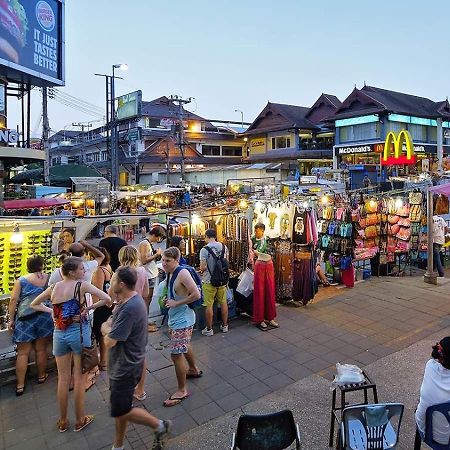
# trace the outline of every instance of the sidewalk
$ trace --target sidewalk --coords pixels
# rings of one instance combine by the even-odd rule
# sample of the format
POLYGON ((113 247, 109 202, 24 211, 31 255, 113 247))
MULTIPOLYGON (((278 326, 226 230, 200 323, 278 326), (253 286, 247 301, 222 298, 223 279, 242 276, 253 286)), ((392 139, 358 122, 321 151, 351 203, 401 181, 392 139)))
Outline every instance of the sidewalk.
MULTIPOLYGON (((380 401, 403 401, 407 407, 400 448, 411 449, 414 432, 412 418, 425 363, 431 351, 430 344, 440 337, 450 333, 450 302, 447 297, 450 286, 450 281, 443 279, 438 287, 424 284, 421 277, 399 278, 375 278, 357 285, 351 290, 341 289, 334 298, 318 301, 303 308, 278 307, 279 329, 264 333, 240 319, 233 321, 228 334, 217 333, 212 337, 202 337, 196 331, 193 343, 199 366, 204 372, 203 378, 189 382, 191 397, 175 408, 163 408, 162 401, 176 389, 175 375, 167 349, 168 339, 164 332, 150 334, 148 352, 150 364, 146 390, 149 398, 140 404, 159 417, 174 419, 174 438, 167 444, 169 449, 196 449, 227 448, 241 411, 270 411, 290 407, 300 425, 304 443, 303 449, 326 449, 331 397, 330 384, 336 361, 354 363, 365 368, 378 385, 380 401)), ((15 450, 23 448, 110 449, 114 424, 108 413, 108 389, 104 373, 86 396, 86 412, 97 414, 94 423, 80 434, 57 432, 56 377, 53 373, 46 385, 38 386, 30 377, 25 396, 16 399, 12 385, 0 388, 1 439, 0 447, 15 450)), ((142 426, 130 427, 126 448, 142 449, 151 447, 152 433, 142 426)))

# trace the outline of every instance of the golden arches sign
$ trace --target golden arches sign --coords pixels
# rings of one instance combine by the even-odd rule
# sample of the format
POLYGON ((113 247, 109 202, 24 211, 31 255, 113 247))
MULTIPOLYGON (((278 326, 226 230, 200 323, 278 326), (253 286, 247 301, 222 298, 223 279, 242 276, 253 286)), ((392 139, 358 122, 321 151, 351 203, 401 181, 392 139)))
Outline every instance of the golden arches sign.
POLYGON ((383 155, 381 159, 381 165, 407 164, 414 164, 416 160, 414 153, 414 147, 411 135, 407 130, 401 130, 397 136, 392 131, 387 134, 384 146, 383 155), (404 144, 406 148, 406 158, 402 155, 404 144), (394 151, 392 156, 392 147, 394 151))

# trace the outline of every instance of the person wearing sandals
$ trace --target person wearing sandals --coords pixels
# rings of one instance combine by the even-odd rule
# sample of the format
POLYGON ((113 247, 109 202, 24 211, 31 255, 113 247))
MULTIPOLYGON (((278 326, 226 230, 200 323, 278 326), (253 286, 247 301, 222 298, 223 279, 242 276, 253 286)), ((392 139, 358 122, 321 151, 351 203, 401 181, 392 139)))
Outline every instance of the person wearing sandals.
POLYGON ((69 426, 69 422, 67 418, 69 386, 72 372, 74 379, 74 397, 76 421, 74 431, 79 432, 93 421, 94 416, 84 414, 85 382, 86 374, 82 374, 81 362, 82 342, 85 347, 91 346, 91 329, 87 319, 88 312, 111 302, 110 297, 104 292, 87 282, 82 280, 85 275, 85 269, 82 258, 76 257, 69 257, 64 262, 61 268, 64 279, 48 288, 34 299, 30 306, 36 310, 53 314, 55 327, 53 335, 53 351, 56 361, 58 373, 58 380, 57 395, 60 413, 60 418, 57 425, 60 432, 65 432, 69 426), (87 293, 99 298, 100 300, 88 307, 83 299, 87 293), (48 299, 52 300, 52 309, 42 303, 48 299), (73 358, 73 369, 71 372, 71 364, 73 358))
POLYGON ((9 303, 9 318, 8 328, 12 333, 12 340, 17 346, 16 371, 16 395, 21 396, 25 390, 25 380, 30 353, 34 345, 38 377, 38 384, 44 383, 47 379, 46 369, 47 363, 47 345, 53 333, 53 322, 51 316, 34 311, 29 305, 33 300, 47 288, 49 275, 42 272, 45 262, 43 256, 35 255, 27 259, 27 267, 28 275, 20 277, 15 283, 11 295, 11 299, 9 303))
MULTIPOLYGON (((101 371, 105 371, 107 367, 107 352, 105 348, 101 331, 101 326, 112 314, 112 308, 106 305, 97 308, 94 312, 92 329, 99 346, 100 359, 99 368, 101 371)), ((97 247, 105 256, 103 260, 94 273, 92 279, 92 284, 99 289, 106 293, 108 293, 111 278, 114 274, 110 265, 110 256, 107 250, 102 247, 97 247)), ((94 304, 99 301, 99 297, 93 297, 94 304)))
MULTIPOLYGON (((120 249, 119 254, 119 261, 121 266, 127 266, 136 269, 137 279, 134 290, 144 299, 148 311, 151 298, 150 297, 149 282, 147 276, 147 272, 145 268, 139 265, 139 254, 137 249, 134 246, 128 245, 120 249)), ((135 389, 134 398, 140 401, 143 401, 148 397, 144 389, 146 373, 146 363, 144 360, 144 364, 141 378, 135 389)), ((150 325, 148 325, 148 331, 150 331, 150 325)), ((156 329, 152 331, 158 331, 155 324, 156 329)), ((114 295, 111 291, 110 295, 114 295)))
POLYGON ((146 345, 148 336, 147 329, 147 309, 143 298, 136 292, 137 272, 135 268, 128 266, 120 266, 111 280, 110 290, 117 303, 112 316, 102 326, 105 345, 109 350, 108 361, 108 373, 110 381, 110 389, 111 415, 115 420, 115 437, 112 450, 123 450, 124 441, 128 422, 144 425, 153 429, 154 435, 154 448, 162 449, 163 441, 168 435, 172 426, 172 422, 158 419, 150 414, 146 409, 133 407, 133 398, 136 386, 141 376, 145 361, 146 345))

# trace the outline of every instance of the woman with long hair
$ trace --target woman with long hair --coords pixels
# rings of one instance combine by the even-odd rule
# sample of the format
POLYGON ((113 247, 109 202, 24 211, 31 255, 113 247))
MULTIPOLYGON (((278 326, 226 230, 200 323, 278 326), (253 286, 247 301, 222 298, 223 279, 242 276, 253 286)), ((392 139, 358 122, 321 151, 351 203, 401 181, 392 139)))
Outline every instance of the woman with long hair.
MULTIPOLYGON (((121 248, 119 252, 119 262, 121 266, 127 266, 135 268, 137 272, 137 281, 134 290, 144 299, 148 312, 149 305, 151 300, 147 272, 144 267, 140 265, 138 250, 133 245, 128 245, 121 248)), ((146 362, 145 360, 141 378, 135 389, 134 396, 137 400, 142 401, 146 399, 147 395, 144 389, 146 372, 146 362)))
MULTIPOLYGON (((107 367, 107 352, 104 343, 103 336, 101 332, 101 327, 103 323, 107 321, 112 314, 112 308, 106 305, 104 305, 94 310, 93 321, 93 327, 92 325, 93 332, 99 345, 100 358, 100 362, 99 366, 100 370, 105 371, 107 367)), ((108 292, 113 272, 110 266, 110 256, 107 250, 102 247, 97 247, 105 256, 103 260, 94 273, 92 280, 92 284, 99 289, 106 293, 108 292)), ((98 297, 94 296, 93 300, 94 304, 100 300, 98 297)))
POLYGON ((93 421, 94 415, 84 415, 85 377, 82 373, 81 359, 82 347, 89 347, 91 343, 91 332, 87 316, 88 312, 111 302, 109 295, 87 282, 82 281, 85 274, 83 260, 78 257, 69 257, 63 263, 61 269, 63 280, 49 287, 31 303, 31 307, 39 311, 53 314, 55 327, 53 335, 53 351, 56 361, 58 373, 58 381, 57 396, 59 405, 60 415, 57 425, 60 432, 65 432, 69 426, 69 422, 67 418, 69 388, 71 377, 71 363, 73 358, 74 395, 76 420, 74 431, 79 432, 93 421), (84 299, 86 294, 93 295, 101 299, 96 303, 88 307, 84 299), (52 303, 52 308, 46 306, 42 303, 50 298, 52 303))
POLYGON ((16 371, 16 396, 21 396, 25 390, 25 380, 30 353, 34 346, 38 376, 38 384, 44 383, 47 379, 46 369, 47 363, 47 345, 53 333, 53 323, 50 315, 34 311, 30 306, 31 302, 48 287, 49 275, 43 272, 45 261, 41 255, 34 255, 27 259, 27 268, 28 274, 17 279, 12 290, 9 305, 9 320, 8 328, 12 333, 12 340, 17 346, 16 371))

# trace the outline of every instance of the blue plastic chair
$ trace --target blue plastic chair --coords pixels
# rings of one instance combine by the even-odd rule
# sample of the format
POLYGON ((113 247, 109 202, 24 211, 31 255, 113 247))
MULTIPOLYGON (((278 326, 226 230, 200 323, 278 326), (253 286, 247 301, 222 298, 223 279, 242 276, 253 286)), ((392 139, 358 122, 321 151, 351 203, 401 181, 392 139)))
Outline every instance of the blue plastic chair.
POLYGON ((231 450, 282 450, 288 448, 295 443, 295 448, 300 450, 300 437, 298 425, 295 423, 293 415, 289 409, 274 413, 263 415, 241 415, 238 422, 237 431, 233 436, 232 441, 231 450))
MULTIPOLYGON (((433 436, 433 413, 437 412, 441 413, 443 417, 445 417, 448 422, 450 427, 450 401, 445 403, 439 404, 428 407, 426 411, 425 434, 423 441, 426 444, 433 450, 450 450, 450 441, 446 444, 441 444, 434 441, 433 436)), ((422 440, 420 435, 417 429, 416 430, 415 445, 414 450, 420 450, 422 440)))
POLYGON ((404 405, 397 403, 381 403, 375 404, 348 407, 344 409, 342 414, 340 448, 344 450, 380 450, 395 449, 398 443, 401 422, 403 414, 404 405))

